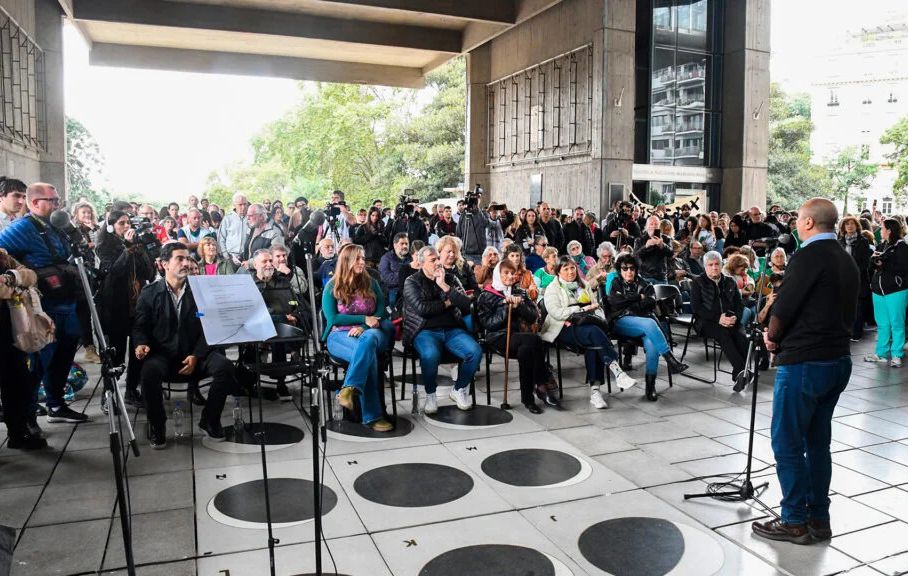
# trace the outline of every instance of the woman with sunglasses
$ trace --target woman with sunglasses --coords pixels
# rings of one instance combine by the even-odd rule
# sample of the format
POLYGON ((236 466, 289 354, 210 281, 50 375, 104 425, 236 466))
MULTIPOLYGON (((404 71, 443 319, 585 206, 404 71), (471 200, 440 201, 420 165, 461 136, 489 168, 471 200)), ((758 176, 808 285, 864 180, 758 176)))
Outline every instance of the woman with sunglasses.
POLYGON ((543 340, 585 350, 586 379, 590 386, 590 403, 597 409, 608 408, 607 403, 599 391, 605 377, 604 369, 607 365, 617 380, 618 386, 623 389, 632 387, 637 383, 621 369, 617 361, 617 354, 607 334, 602 327, 605 323, 605 315, 602 310, 596 292, 588 289, 579 277, 576 263, 570 256, 562 256, 554 268, 555 277, 546 289, 543 299, 548 312, 540 334, 543 340), (576 312, 589 312, 600 318, 602 322, 577 324, 570 319, 576 312))
POLYGON ((655 384, 660 356, 666 360, 668 370, 673 374, 684 372, 689 367, 674 358, 669 345, 661 328, 653 316, 656 301, 652 294, 649 283, 638 276, 639 262, 636 257, 630 254, 624 254, 618 258, 616 264, 619 274, 612 284, 609 294, 609 303, 611 307, 611 317, 616 334, 629 338, 642 338, 646 357, 645 380, 646 384, 645 393, 647 399, 654 402, 658 399, 655 390, 655 384))

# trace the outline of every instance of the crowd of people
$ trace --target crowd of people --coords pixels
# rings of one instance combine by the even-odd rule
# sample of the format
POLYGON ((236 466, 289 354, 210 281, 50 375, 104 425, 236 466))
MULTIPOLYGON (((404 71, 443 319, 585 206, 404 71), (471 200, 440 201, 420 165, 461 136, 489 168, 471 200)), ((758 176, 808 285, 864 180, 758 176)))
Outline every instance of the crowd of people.
MULTIPOLYGON (((419 358, 425 390, 424 412, 435 413, 439 365, 456 362, 459 368, 449 397, 459 409, 470 410, 469 387, 486 347, 518 361, 522 404, 534 415, 559 405, 555 373, 546 361, 546 348, 553 345, 584 355, 590 404, 597 409, 608 408, 603 385, 612 378, 623 391, 638 384, 629 374, 639 348, 643 348, 644 397, 657 401, 656 376, 661 361, 672 375, 689 369, 672 353, 671 313, 691 312, 697 333, 715 340, 732 366, 732 380, 744 385, 748 327, 768 324, 777 292, 785 282, 786 262, 800 248, 796 211, 756 207, 734 214, 703 211, 687 203, 675 209, 618 201, 602 219, 580 206, 560 215, 545 202, 514 211, 501 204, 480 208, 478 195, 469 194, 453 206, 437 204, 428 209, 403 196, 394 208, 378 200, 358 211, 347 206, 342 192, 334 191, 327 206, 313 209, 306 198, 253 202, 239 192, 225 208, 197 196, 161 207, 119 200, 101 208, 81 199, 65 207, 53 185, 0 179, 0 243, 3 271, 0 297, 11 298, 18 288, 36 285, 56 329, 54 342, 30 357, 13 348, 8 312, 4 306, 0 346, 11 370, 0 376, 3 412, 12 448, 38 448, 46 445, 37 417, 45 414, 48 422, 85 422, 89 417, 66 406, 64 390, 77 349, 83 346, 87 362, 100 362, 88 309, 71 257, 77 249, 93 272, 93 296, 116 365, 127 365, 122 378, 126 401, 147 410, 153 448, 167 445, 161 382, 182 378, 189 382, 190 400, 204 407, 199 425, 212 439, 224 439, 220 417, 227 395, 242 393, 242 377, 221 350, 206 345, 187 276, 251 274, 275 322, 311 330, 310 290, 325 320, 321 336, 330 354, 349 364, 337 401, 348 409, 358 404, 363 423, 382 433, 391 429, 381 406, 381 376, 396 339, 419 358), (76 236, 51 225, 51 214, 64 209, 76 236), (674 309, 657 292, 665 285, 675 287, 674 309), (303 271, 307 255, 312 257, 315 285, 310 286, 303 271), (199 379, 213 377, 207 398, 198 390, 199 379), (25 394, 17 381, 27 377, 31 382, 25 394), (38 388, 43 386, 44 404, 38 402, 38 388)), ((904 220, 866 211, 838 221, 837 239, 862 273, 851 340, 861 340, 867 330, 876 329, 877 347, 865 360, 900 367, 904 353, 908 265, 904 220)), ((269 397, 289 401, 291 393, 280 379, 269 397)), ((775 358, 765 350, 759 360, 765 370, 775 358)), ((287 351, 275 345, 272 356, 285 358, 287 351)))

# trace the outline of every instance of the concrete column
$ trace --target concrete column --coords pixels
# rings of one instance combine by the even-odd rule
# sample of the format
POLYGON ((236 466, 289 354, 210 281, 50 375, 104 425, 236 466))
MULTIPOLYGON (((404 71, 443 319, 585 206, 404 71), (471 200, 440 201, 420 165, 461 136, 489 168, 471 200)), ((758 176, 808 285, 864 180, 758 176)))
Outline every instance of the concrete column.
POLYGON ((487 163, 488 153, 488 90, 487 85, 491 80, 491 51, 488 43, 477 48, 466 55, 467 95, 467 107, 466 111, 467 125, 464 185, 468 190, 478 183, 482 185, 486 193, 483 202, 487 202, 490 196, 490 175, 487 163))
POLYGON ((66 163, 64 88, 63 32, 63 13, 57 0, 35 0, 35 8, 36 40, 44 51, 45 59, 45 77, 47 149, 39 154, 40 170, 40 180, 54 185, 58 190, 62 198, 66 195, 66 163))
POLYGON ((723 119, 721 160, 723 171, 721 209, 730 212, 756 205, 765 208, 768 179, 770 25, 770 0, 727 0, 725 6, 723 100, 723 119))
POLYGON ((603 0, 603 28, 594 34, 593 48, 594 52, 593 137, 591 157, 590 188, 594 201, 587 207, 595 210, 600 217, 608 210, 608 183, 623 183, 628 194, 631 188, 634 153, 635 52, 636 16, 636 4, 625 0, 603 0))

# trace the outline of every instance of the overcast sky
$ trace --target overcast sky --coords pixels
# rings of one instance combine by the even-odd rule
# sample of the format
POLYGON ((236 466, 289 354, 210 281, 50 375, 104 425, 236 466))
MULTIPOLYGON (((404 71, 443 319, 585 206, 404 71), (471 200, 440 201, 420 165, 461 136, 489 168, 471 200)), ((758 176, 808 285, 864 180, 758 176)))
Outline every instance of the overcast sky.
MULTIPOLYGON (((73 26, 65 26, 66 73, 66 113, 82 122, 94 135, 106 159, 105 173, 108 187, 119 195, 133 192, 158 201, 177 199, 182 203, 189 194, 202 192, 208 174, 230 163, 251 159, 250 139, 268 122, 283 116, 300 98, 296 82, 286 80, 126 69, 88 66, 88 47, 73 26)), ((907 0, 772 0, 772 77, 790 90, 804 90, 810 85, 810 61, 834 46, 849 28, 885 23, 908 12, 907 0)))

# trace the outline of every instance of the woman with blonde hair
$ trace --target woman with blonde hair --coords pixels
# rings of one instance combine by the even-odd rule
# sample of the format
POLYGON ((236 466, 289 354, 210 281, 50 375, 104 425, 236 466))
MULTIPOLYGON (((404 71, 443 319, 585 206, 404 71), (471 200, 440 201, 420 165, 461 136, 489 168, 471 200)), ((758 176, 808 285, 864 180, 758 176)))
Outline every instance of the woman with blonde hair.
POLYGON ((363 423, 378 432, 387 432, 393 429, 393 425, 384 419, 381 403, 380 357, 389 353, 393 342, 394 328, 388 317, 380 284, 367 273, 364 249, 360 245, 348 244, 341 249, 333 278, 326 285, 322 297, 322 307, 326 320, 325 330, 322 336, 331 355, 348 362, 344 384, 338 395, 338 401, 344 407, 352 411, 355 394, 359 392, 363 423))
POLYGON ((472 269, 463 258, 461 254, 460 240, 455 236, 448 236, 443 237, 436 242, 435 247, 438 253, 439 260, 447 272, 454 274, 460 282, 464 291, 478 291, 479 287, 472 269))
POLYGON ((227 275, 236 273, 236 269, 231 260, 223 257, 219 253, 217 241, 214 237, 207 236, 200 239, 196 252, 200 275, 227 275))

